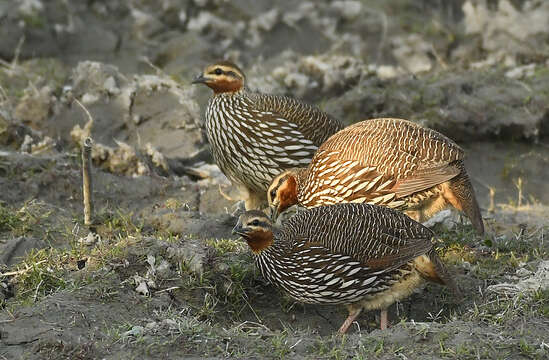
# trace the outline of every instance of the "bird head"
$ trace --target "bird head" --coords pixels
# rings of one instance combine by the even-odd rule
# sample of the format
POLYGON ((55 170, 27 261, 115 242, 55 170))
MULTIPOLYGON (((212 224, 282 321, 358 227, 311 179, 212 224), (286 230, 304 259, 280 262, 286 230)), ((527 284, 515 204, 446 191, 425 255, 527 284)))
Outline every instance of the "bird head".
POLYGON ((274 222, 280 213, 292 206, 298 203, 298 176, 297 169, 291 169, 284 172, 274 178, 269 187, 267 194, 269 206, 271 210, 271 218, 274 222))
POLYGON ((244 87, 245 77, 243 73, 239 68, 239 67, 232 63, 227 61, 220 61, 207 66, 200 75, 195 78, 192 83, 195 84, 205 84, 213 90, 215 94, 222 93, 239 91, 244 87))
POLYGON ((252 211, 247 211, 240 215, 239 219, 231 233, 239 235, 245 240, 246 240, 252 251, 256 254, 258 254, 262 251, 270 246, 273 242, 273 237, 272 222, 266 214, 257 210, 250 210, 252 211))

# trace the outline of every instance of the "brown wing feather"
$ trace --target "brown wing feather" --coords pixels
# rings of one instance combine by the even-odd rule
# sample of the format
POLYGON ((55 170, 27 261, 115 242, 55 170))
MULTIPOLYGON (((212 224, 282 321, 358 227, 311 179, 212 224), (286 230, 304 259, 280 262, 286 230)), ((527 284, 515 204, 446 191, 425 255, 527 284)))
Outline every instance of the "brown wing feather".
POLYGON ((306 139, 310 140, 318 147, 328 138, 344 127, 342 123, 328 114, 315 107, 292 98, 278 95, 273 95, 254 93, 250 95, 254 100, 257 109, 273 112, 273 116, 285 119, 297 125, 300 132, 304 135, 306 139))
POLYGON ((391 270, 429 251, 432 247, 433 232, 416 222, 400 212, 384 207, 362 204, 351 204, 347 203, 319 207, 302 211, 288 220, 286 226, 290 238, 308 242, 312 245, 319 244, 333 254, 347 255, 373 269, 382 269, 391 270))
POLYGON ((423 127, 403 119, 387 119, 373 119, 360 122, 346 128, 330 137, 319 149, 328 152, 336 150, 340 151, 339 156, 341 160, 359 160, 363 166, 375 166, 378 172, 392 176, 396 179, 402 179, 414 176, 417 171, 433 168, 437 169, 454 161, 463 159, 464 155, 463 150, 451 140, 436 131, 423 127))
POLYGON ((393 190, 399 198, 405 197, 414 193, 428 189, 432 187, 443 183, 457 176, 461 171, 459 168, 452 165, 442 166, 442 167, 420 170, 416 172, 413 176, 398 181, 393 190))
MULTIPOLYGON (((432 247, 432 243, 430 239, 427 241, 415 241, 403 246, 397 248, 395 253, 393 254, 370 258, 361 257, 361 261, 365 263, 369 267, 376 270, 381 269, 391 270, 399 267, 404 264, 429 251, 432 247)), ((376 250, 381 251, 385 250, 384 247, 390 247, 384 240, 380 240, 376 250)), ((386 236, 390 237, 390 234, 383 234, 386 236)))

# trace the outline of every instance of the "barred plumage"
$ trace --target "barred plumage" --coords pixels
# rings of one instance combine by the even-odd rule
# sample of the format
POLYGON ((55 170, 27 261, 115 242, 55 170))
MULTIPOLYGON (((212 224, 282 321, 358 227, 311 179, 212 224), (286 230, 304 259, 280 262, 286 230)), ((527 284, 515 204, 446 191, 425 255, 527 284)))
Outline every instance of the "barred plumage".
POLYGON ((388 118, 362 121, 346 128, 331 136, 318 150, 307 168, 292 169, 277 176, 269 188, 268 197, 270 205, 274 207, 275 213, 279 213, 295 203, 308 207, 312 207, 343 202, 372 203, 402 210, 418 221, 423 221, 447 206, 452 206, 466 214, 479 234, 483 234, 484 226, 474 192, 464 166, 464 151, 455 143, 440 133, 405 120, 388 118))
POLYGON ((343 304, 349 307, 349 317, 340 328, 340 332, 345 332, 363 308, 367 310, 378 309, 384 310, 393 303, 409 295, 425 279, 455 287, 453 282, 433 248, 431 231, 398 211, 383 207, 365 204, 339 204, 330 206, 323 206, 299 212, 284 223, 282 228, 273 227, 268 216, 257 210, 244 212, 233 230, 247 241, 255 255, 256 263, 264 277, 273 284, 283 289, 293 298, 301 302, 316 304, 343 304))
POLYGON ((314 107, 284 96, 268 95, 250 92, 244 86, 245 76, 237 66, 229 62, 223 61, 207 67, 193 83, 204 83, 215 91, 206 108, 206 125, 207 135, 216 162, 224 174, 243 192, 247 209, 258 208, 267 201, 265 193, 273 178, 282 171, 289 168, 307 166, 317 148, 331 135, 343 128, 342 124, 325 113, 314 107))

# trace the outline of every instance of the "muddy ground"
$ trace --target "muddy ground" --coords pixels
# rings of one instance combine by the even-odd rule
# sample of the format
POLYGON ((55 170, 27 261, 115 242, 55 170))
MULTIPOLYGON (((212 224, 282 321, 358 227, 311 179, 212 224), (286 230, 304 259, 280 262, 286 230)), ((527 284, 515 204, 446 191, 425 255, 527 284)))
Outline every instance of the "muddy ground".
POLYGON ((549 355, 549 159, 549 4, 544 1, 429 0, 277 2, 197 0, 193 1, 22 1, 0 3, 0 82, 0 359, 166 359, 185 358, 408 359, 546 359, 549 355), (221 195, 220 190, 232 196, 230 184, 213 163, 203 131, 203 113, 210 91, 190 85, 190 80, 209 60, 227 57, 243 66, 250 88, 304 98, 349 123, 381 116, 404 117, 436 129, 459 142, 468 153, 467 166, 480 203, 488 232, 477 237, 468 221, 447 210, 428 223, 437 234, 437 248, 454 274, 464 296, 458 299, 442 287, 430 284, 390 308, 391 328, 380 332, 377 312, 362 314, 346 336, 334 335, 347 313, 343 307, 321 307, 295 303, 261 279, 245 244, 230 234, 240 204, 221 195), (94 226, 83 226, 80 146, 87 135, 93 137, 94 226))

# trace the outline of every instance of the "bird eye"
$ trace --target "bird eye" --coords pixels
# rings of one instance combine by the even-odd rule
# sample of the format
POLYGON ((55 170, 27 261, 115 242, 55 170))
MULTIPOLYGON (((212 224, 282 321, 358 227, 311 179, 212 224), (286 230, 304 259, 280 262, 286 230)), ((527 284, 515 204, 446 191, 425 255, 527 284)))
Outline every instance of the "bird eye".
POLYGON ((272 200, 274 200, 276 196, 276 190, 273 189, 270 193, 271 199, 272 200))
POLYGON ((258 219, 254 219, 250 224, 252 226, 259 226, 260 223, 258 219))
POLYGON ((216 68, 214 71, 215 74, 217 75, 221 75, 223 72, 220 68, 216 68))

